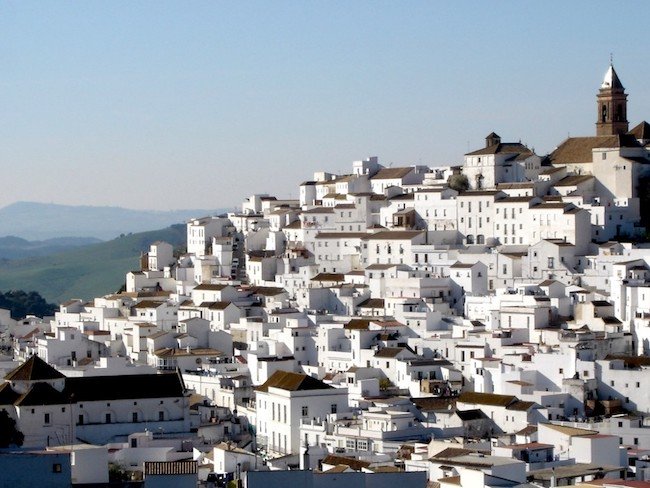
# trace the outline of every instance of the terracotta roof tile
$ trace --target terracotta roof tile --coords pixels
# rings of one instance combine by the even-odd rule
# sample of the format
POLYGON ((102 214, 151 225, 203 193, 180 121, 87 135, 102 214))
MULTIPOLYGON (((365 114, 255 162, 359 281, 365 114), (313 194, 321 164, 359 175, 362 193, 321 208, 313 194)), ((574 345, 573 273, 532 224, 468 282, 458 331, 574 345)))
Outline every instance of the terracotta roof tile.
POLYGON ((6 380, 15 381, 40 381, 64 378, 65 376, 36 355, 32 356, 20 366, 8 373, 5 377, 6 380))
POLYGON ((650 140, 650 125, 647 121, 643 121, 629 131, 629 134, 633 135, 636 139, 641 140, 650 140))
POLYGON ((425 231, 381 231, 376 233, 368 235, 363 239, 367 240, 410 240, 422 234, 425 231))
POLYGON ((353 458, 346 457, 333 455, 328 455, 322 460, 322 464, 332 465, 335 466, 344 465, 349 467, 354 470, 359 471, 363 468, 367 468, 372 464, 367 461, 363 461, 353 458))
POLYGON ((503 154, 513 154, 517 155, 522 154, 528 156, 533 155, 532 151, 527 147, 520 143, 498 143, 466 154, 466 156, 480 155, 503 154))
POLYGON ((400 167, 398 168, 383 168, 370 178, 371 180, 392 179, 402 178, 414 170, 414 168, 410 167, 400 167))
POLYGON ((589 163, 593 161, 592 149, 598 148, 640 147, 633 135, 625 135, 598 136, 584 137, 575 137, 566 139, 562 144, 549 155, 550 162, 555 165, 559 164, 582 163, 589 163))
POLYGON ((289 391, 321 390, 330 389, 334 387, 308 375, 279 370, 274 373, 264 384, 256 388, 256 391, 263 392, 267 392, 271 387, 289 391))
POLYGON ((465 403, 482 405, 501 406, 505 407, 518 400, 515 395, 503 395, 487 393, 473 392, 463 392, 458 399, 459 402, 465 403))
POLYGON ((69 396, 57 390, 47 383, 40 382, 32 385, 27 392, 13 403, 17 406, 55 405, 57 405, 69 403, 69 396))

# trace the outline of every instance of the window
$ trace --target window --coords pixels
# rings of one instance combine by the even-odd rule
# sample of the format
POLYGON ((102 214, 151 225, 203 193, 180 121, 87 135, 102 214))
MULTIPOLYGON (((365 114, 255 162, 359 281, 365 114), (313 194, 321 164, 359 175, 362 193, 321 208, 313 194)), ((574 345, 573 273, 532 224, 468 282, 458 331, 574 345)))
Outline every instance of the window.
POLYGON ((337 412, 337 404, 331 404, 330 409, 330 410, 332 414, 336 414, 337 412))
POLYGON ((78 417, 78 425, 83 425, 84 423, 84 416, 83 414, 79 414, 78 417))
POLYGON ((50 413, 44 413, 44 423, 45 425, 49 425, 50 423, 50 413))
POLYGON ((164 411, 159 411, 158 414, 158 421, 164 421, 165 419, 164 411))
POLYGON ((132 421, 133 423, 137 423, 138 421, 138 413, 136 412, 132 412, 132 421))
POLYGON ((353 439, 346 439, 346 448, 350 450, 354 450, 355 448, 355 440, 353 439))
POLYGON ((105 423, 110 424, 112 419, 111 417, 111 413, 106 413, 105 416, 105 423))
POLYGON ((52 472, 55 473, 61 473, 62 471, 62 465, 58 463, 54 463, 52 467, 52 472))
POLYGON ((308 406, 302 406, 301 413, 303 417, 305 417, 309 415, 308 410, 308 406))
POLYGON ((366 451, 368 450, 368 441, 366 440, 357 440, 356 446, 357 444, 357 450, 361 450, 366 451))

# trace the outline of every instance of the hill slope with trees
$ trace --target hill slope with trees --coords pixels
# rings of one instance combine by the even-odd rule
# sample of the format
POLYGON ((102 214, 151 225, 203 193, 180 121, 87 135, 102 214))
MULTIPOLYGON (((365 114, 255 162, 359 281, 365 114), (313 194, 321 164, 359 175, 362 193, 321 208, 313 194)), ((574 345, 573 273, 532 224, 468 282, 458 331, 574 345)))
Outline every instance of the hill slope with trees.
POLYGON ((120 289, 124 283, 126 273, 131 270, 139 269, 139 253, 148 251, 150 244, 159 240, 167 242, 176 247, 184 247, 186 240, 186 228, 183 223, 163 229, 126 235, 112 240, 42 257, 0 262, 0 290, 37 290, 46 301, 58 304, 72 298, 88 299, 114 292, 120 289))

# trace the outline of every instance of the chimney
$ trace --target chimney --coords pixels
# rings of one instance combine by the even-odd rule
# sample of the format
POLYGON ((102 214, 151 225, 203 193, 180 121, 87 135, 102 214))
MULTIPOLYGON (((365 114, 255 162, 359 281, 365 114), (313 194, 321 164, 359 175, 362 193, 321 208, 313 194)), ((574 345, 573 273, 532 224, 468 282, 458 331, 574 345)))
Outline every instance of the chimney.
POLYGON ((140 270, 143 271, 148 270, 148 254, 149 253, 141 252, 140 261, 140 270))
POLYGON ((300 460, 300 469, 303 470, 309 470, 310 468, 310 462, 309 447, 307 444, 303 453, 300 460))
POLYGON ((550 481, 550 487, 556 487, 557 485, 557 480, 555 472, 555 467, 552 468, 552 473, 550 481))

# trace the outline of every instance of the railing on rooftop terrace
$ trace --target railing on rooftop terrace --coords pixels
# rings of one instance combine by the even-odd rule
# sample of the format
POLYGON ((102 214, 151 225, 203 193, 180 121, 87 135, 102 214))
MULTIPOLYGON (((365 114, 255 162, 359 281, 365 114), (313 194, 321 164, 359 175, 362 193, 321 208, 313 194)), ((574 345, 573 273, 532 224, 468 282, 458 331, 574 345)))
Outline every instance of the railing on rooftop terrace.
POLYGON ((243 401, 241 402, 241 406, 248 409, 255 410, 256 408, 256 401, 254 400, 250 400, 248 401, 243 401))
POLYGON ((326 419, 318 418, 301 418, 300 421, 300 425, 311 426, 322 426, 326 423, 326 419))

